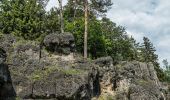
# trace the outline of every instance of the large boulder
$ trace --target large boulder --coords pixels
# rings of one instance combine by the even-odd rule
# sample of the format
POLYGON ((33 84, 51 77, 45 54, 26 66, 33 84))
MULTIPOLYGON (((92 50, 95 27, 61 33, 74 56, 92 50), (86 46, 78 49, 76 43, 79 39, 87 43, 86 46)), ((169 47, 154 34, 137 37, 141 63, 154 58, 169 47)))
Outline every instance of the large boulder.
POLYGON ((51 34, 47 35, 44 39, 44 44, 47 49, 48 50, 52 52, 58 53, 61 54, 71 54, 69 53, 74 52, 75 48, 74 40, 74 36, 70 33, 65 33, 59 34, 55 33, 57 34, 51 34))
POLYGON ((100 66, 100 67, 109 68, 107 67, 112 67, 113 65, 113 59, 109 56, 107 57, 102 57, 95 60, 94 59, 94 63, 100 66))

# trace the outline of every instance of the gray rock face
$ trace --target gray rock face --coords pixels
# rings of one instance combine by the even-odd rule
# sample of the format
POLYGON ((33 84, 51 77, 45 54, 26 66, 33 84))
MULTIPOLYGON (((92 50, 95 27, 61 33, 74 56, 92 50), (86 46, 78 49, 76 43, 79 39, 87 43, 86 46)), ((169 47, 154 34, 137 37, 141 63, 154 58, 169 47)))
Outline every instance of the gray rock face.
MULTIPOLYGON (((98 72, 97 67, 96 65, 89 61, 86 61, 82 59, 73 61, 60 61, 58 58, 59 55, 51 55, 47 52, 44 50, 42 50, 42 57, 40 61, 39 58, 39 50, 40 50, 39 46, 35 45, 35 43, 27 42, 21 43, 17 41, 16 42, 12 47, 8 48, 14 51, 10 52, 7 58, 7 63, 9 63, 9 69, 11 73, 11 79, 13 80, 9 81, 9 83, 13 83, 13 86, 16 93, 19 98, 24 99, 47 99, 68 100, 89 100, 94 96, 99 94, 100 93, 98 72)), ((69 46, 69 42, 72 41, 68 35, 61 36, 63 35, 60 36, 60 41, 61 43, 65 43, 64 46, 69 46), (67 38, 68 41, 65 41, 64 38, 67 38)), ((6 96, 10 97, 10 94, 6 93, 0 91, 0 93, 3 93, 3 95, 7 100, 6 96)), ((10 84, 5 86, 8 87, 3 89, 3 91, 7 91, 9 92, 7 88, 11 88, 10 84)), ((4 85, 5 78, 4 77, 1 81, 4 85)), ((1 72, 6 73, 6 70, 2 69, 1 72)), ((14 99, 17 95, 13 95, 14 99)), ((7 67, 2 67, 5 68, 7 67)))
POLYGON ((107 67, 105 68, 113 67, 113 59, 109 56, 110 57, 105 57, 99 58, 94 61, 94 63, 100 66, 101 67, 107 67))
POLYGON ((44 44, 47 49, 52 52, 66 54, 71 54, 69 53, 74 52, 75 48, 74 40, 74 36, 70 33, 64 33, 62 34, 51 34, 47 35, 44 39, 44 44))
POLYGON ((115 86, 116 87, 117 97, 118 100, 122 100, 122 96, 123 98, 124 97, 130 100, 165 100, 165 98, 163 94, 160 90, 161 89, 159 81, 156 75, 156 70, 155 72, 154 67, 150 62, 149 64, 137 62, 125 62, 123 63, 122 63, 121 67, 118 67, 117 70, 116 69, 118 75, 116 76, 117 78, 115 86), (123 96, 122 95, 123 93, 123 96))
POLYGON ((7 53, 13 52, 13 48, 11 48, 15 42, 16 40, 14 36, 13 35, 5 34, 7 35, 2 35, 4 36, 0 37, 0 46, 5 52, 6 50, 7 55, 9 54, 7 53))
POLYGON ((103 98, 107 99, 105 100, 110 99, 106 97, 109 97, 113 100, 166 100, 165 96, 161 90, 162 87, 161 86, 156 74, 156 70, 155 72, 154 67, 151 63, 148 63, 148 64, 135 61, 131 62, 122 62, 116 66, 112 66, 112 65, 108 63, 113 61, 109 59, 111 57, 105 57, 96 60, 95 63, 99 65, 100 73, 100 77, 101 93, 100 97, 103 98))
MULTIPOLYGON (((1 53, 0 51, 0 62, 1 60, 0 69, 0 96, 6 99, 9 97, 16 97, 23 99, 40 99, 73 100, 93 100, 97 99, 112 100, 165 100, 169 100, 169 91, 165 94, 161 91, 162 86, 159 81, 157 77, 155 72, 154 67, 151 63, 143 63, 135 61, 129 62, 122 62, 117 65, 113 65, 113 61, 111 57, 107 57, 99 58, 93 61, 82 59, 84 58, 73 56, 75 60, 66 60, 70 56, 64 56, 65 60, 61 60, 63 55, 58 55, 51 53, 47 52, 46 50, 42 50, 42 56, 39 60, 39 54, 40 48, 34 43, 28 42, 22 43, 18 43, 18 41, 12 41, 13 45, 9 46, 7 52, 5 48, 1 53), (3 64, 5 60, 8 65, 3 64), (5 50, 7 53, 6 55, 5 50)), ((72 35, 68 35, 60 34, 62 35, 53 34, 49 34, 44 40, 44 44, 47 48, 51 49, 55 52, 59 53, 58 50, 64 52, 59 54, 66 53, 61 49, 70 48, 68 52, 72 52, 70 45, 73 43, 74 39, 72 35)), ((2 45, 4 41, 0 40, 2 45)))
POLYGON ((20 98, 27 99, 47 99, 68 100, 89 100, 94 96, 100 94, 99 81, 98 73, 97 69, 92 69, 96 67, 96 66, 91 63, 87 62, 79 63, 76 61, 71 63, 69 62, 63 62, 57 63, 57 67, 56 65, 50 65, 52 64, 43 67, 42 69, 42 66, 34 66, 34 69, 32 66, 28 66, 15 68, 11 66, 11 69, 13 72, 18 71, 19 75, 14 75, 14 72, 12 75, 13 82, 15 90, 17 94, 20 98), (76 68, 81 68, 79 69, 76 68))

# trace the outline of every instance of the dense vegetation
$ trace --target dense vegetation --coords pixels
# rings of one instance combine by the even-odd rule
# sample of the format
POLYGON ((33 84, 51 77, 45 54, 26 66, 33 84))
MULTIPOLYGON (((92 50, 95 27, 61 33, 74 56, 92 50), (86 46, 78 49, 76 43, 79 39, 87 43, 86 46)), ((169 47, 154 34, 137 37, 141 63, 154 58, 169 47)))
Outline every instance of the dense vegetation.
MULTIPOLYGON (((164 72, 160 67, 157 54, 155 54, 155 49, 153 45, 150 40, 146 37, 143 38, 144 42, 142 43, 137 43, 134 38, 129 36, 126 31, 124 27, 118 25, 110 20, 109 18, 105 17, 105 14, 109 9, 112 4, 109 0, 107 3, 102 0, 93 0, 89 3, 88 24, 88 45, 87 49, 89 58, 94 59, 104 56, 110 56, 114 59, 114 63, 117 63, 119 61, 130 61, 135 60, 143 62, 152 62, 154 65, 160 80, 168 80, 169 75, 170 71, 169 66, 164 72)), ((61 24, 62 24, 60 19, 61 15, 61 8, 53 8, 48 12, 44 9, 48 2, 48 0, 0 0, 0 34, 13 34, 23 39, 41 41, 45 35, 52 33, 60 33, 61 24)), ((85 26, 84 21, 85 21, 83 1, 79 0, 68 0, 68 4, 64 6, 62 10, 63 14, 64 31, 73 33, 75 40, 77 51, 78 52, 83 54, 83 49, 84 49, 83 45, 85 26)))

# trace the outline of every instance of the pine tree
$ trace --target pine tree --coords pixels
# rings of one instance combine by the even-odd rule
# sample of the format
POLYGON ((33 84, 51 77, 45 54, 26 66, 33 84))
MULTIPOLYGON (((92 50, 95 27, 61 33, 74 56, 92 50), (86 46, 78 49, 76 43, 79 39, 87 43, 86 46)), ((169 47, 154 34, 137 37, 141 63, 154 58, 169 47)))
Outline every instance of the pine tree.
POLYGON ((38 38, 42 33, 43 35, 45 20, 44 22, 45 14, 45 10, 43 6, 38 0, 6 0, 2 2, 3 7, 1 5, 2 13, 0 16, 0 17, 2 21, 2 27, 1 31, 6 34, 11 34, 11 33, 16 35, 17 36, 25 38, 23 39, 28 39, 32 40, 38 38))
POLYGON ((84 5, 85 19, 85 26, 84 39, 84 58, 87 58, 87 43, 88 29, 88 0, 85 0, 84 5))
POLYGON ((57 8, 52 8, 48 13, 47 11, 46 17, 47 21, 46 19, 45 30, 49 33, 53 33, 61 31, 60 26, 61 28, 59 18, 59 12, 57 8))
POLYGON ((88 40, 88 28, 89 24, 88 26, 89 17, 91 14, 94 15, 99 16, 97 15, 102 15, 107 12, 107 10, 111 7, 112 3, 111 0, 69 0, 67 5, 71 6, 70 7, 70 9, 69 7, 70 11, 73 11, 72 9, 74 9, 74 11, 73 14, 70 14, 74 16, 73 20, 74 18, 75 20, 75 15, 77 15, 77 11, 84 11, 84 26, 85 24, 84 29, 84 58, 87 58, 88 53, 87 55, 87 53, 88 49, 87 51, 88 45, 87 47, 88 42, 87 44, 88 40))
POLYGON ((159 55, 155 54, 156 49, 155 51, 155 47, 153 47, 153 45, 147 37, 144 37, 143 40, 144 42, 142 46, 141 47, 141 57, 143 62, 152 62, 154 66, 154 68, 157 72, 158 79, 159 78, 162 82, 164 80, 165 74, 164 74, 162 69, 160 68, 160 64, 158 62, 158 56, 159 55))
POLYGON ((158 57, 155 53, 156 49, 155 51, 155 47, 153 47, 153 45, 147 37, 144 37, 143 40, 144 42, 141 48, 143 60, 146 62, 157 62, 158 58, 158 57))
POLYGON ((165 77, 165 81, 170 82, 170 66, 167 60, 168 59, 165 59, 161 62, 163 63, 164 71, 164 72, 166 76, 165 77))
POLYGON ((162 66, 166 69, 164 70, 170 70, 170 66, 167 60, 168 59, 164 59, 162 62, 164 66, 162 66))

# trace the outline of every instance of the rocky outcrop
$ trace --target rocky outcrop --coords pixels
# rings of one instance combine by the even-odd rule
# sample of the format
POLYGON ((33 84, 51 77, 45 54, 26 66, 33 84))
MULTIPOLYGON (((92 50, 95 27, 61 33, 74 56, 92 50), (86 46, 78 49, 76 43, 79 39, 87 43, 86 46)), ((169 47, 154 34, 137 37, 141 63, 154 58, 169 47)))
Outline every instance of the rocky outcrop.
MULTIPOLYGON (((127 62, 121 62, 117 65, 113 65, 113 61, 111 57, 107 57, 99 58, 93 61, 85 59, 78 55, 72 54, 74 50, 72 51, 73 44, 74 39, 72 35, 64 34, 56 35, 58 34, 51 34, 46 36, 44 40, 44 45, 46 48, 41 49, 36 42, 30 41, 18 41, 15 39, 9 43, 10 46, 4 45, 3 50, 0 49, 0 62, 2 62, 0 65, 0 97, 10 98, 9 97, 25 99, 41 99, 74 100, 110 100, 168 100, 169 91, 165 94, 162 90, 162 86, 157 77, 154 67, 151 63, 142 63, 137 61, 127 62), (69 48, 67 54, 66 52, 61 50, 66 48, 69 48), (40 50, 41 52, 41 60, 40 57, 40 50), (49 52, 49 48, 51 51, 49 52)), ((0 44, 5 44, 9 36, 5 36, 0 39, 3 39, 0 44)))
MULTIPOLYGON (((6 53, 10 54, 8 55, 7 56, 7 63, 9 67, 9 69, 11 73, 11 77, 14 89, 17 95, 12 97, 15 97, 25 99, 54 99, 54 98, 58 100, 89 100, 94 96, 99 94, 100 92, 99 81, 98 77, 99 73, 96 65, 89 61, 81 59, 77 59, 67 60, 74 57, 72 56, 74 55, 62 55, 62 52, 60 55, 52 54, 46 51, 47 50, 42 50, 41 55, 42 53, 41 59, 39 59, 40 47, 39 49, 38 43, 27 41, 21 41, 25 43, 22 43, 19 41, 15 41, 11 47, 9 49, 13 50, 6 53)), ((11 96, 8 94, 3 94, 6 95, 11 96)), ((70 47, 68 43, 68 47, 70 47)), ((5 72, 4 70, 1 72, 5 72)))
POLYGON ((119 65, 122 67, 117 67, 117 71, 116 69, 118 75, 116 76, 115 85, 116 89, 117 100, 122 100, 126 98, 128 100, 165 100, 165 98, 162 92, 160 91, 161 87, 158 79, 156 75, 156 71, 154 70, 154 66, 150 63, 144 63, 133 61, 135 62, 124 62, 121 64, 119 65))
POLYGON ((162 90, 166 98, 166 100, 170 100, 170 84, 166 82, 161 83, 162 85, 162 90))
POLYGON ((70 33, 64 33, 60 34, 50 34, 46 36, 43 42, 47 50, 48 49, 50 51, 55 52, 59 54, 70 54, 70 53, 75 51, 74 36, 70 33))
POLYGON ((129 62, 122 62, 115 66, 112 65, 113 62, 110 57, 103 57, 105 58, 100 58, 94 61, 95 63, 99 65, 100 79, 101 91, 101 95, 98 97, 101 99, 108 100, 166 100, 165 93, 164 95, 162 90, 161 92, 162 87, 157 77, 156 72, 154 69, 154 66, 150 63, 143 63, 135 61, 129 62))

